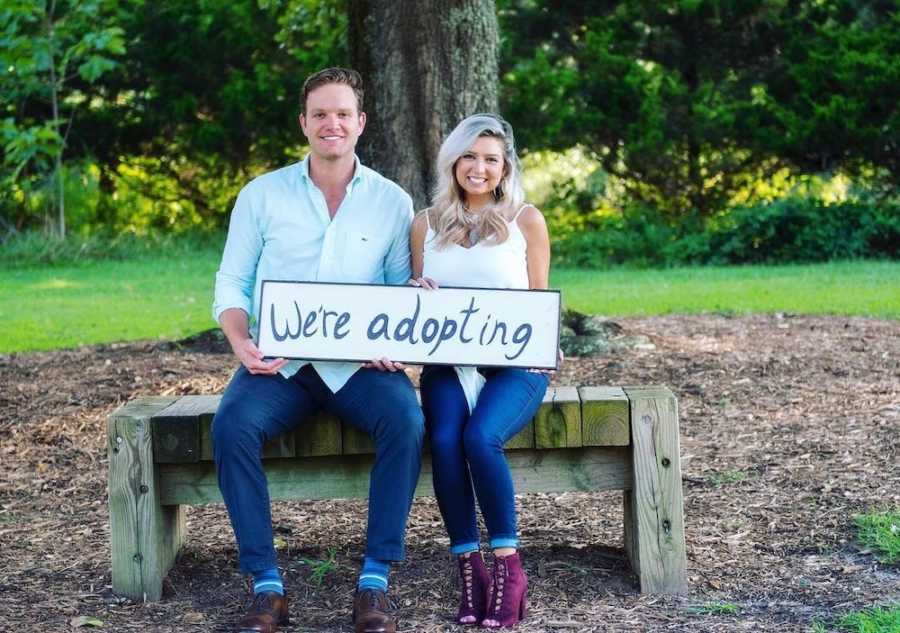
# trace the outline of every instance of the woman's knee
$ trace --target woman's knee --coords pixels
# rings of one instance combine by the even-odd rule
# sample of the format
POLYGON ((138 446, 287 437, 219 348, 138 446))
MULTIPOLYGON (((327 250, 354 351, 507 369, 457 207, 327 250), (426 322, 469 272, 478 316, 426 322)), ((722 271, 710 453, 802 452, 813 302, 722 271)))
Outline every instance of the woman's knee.
POLYGON ((462 431, 459 427, 443 424, 432 424, 429 429, 429 442, 432 455, 438 457, 445 455, 456 455, 463 451, 463 436, 462 431))
POLYGON ((503 440, 501 436, 484 425, 476 424, 468 424, 463 434, 463 444, 465 453, 467 458, 470 463, 476 463, 483 460, 490 460, 503 453, 503 440))

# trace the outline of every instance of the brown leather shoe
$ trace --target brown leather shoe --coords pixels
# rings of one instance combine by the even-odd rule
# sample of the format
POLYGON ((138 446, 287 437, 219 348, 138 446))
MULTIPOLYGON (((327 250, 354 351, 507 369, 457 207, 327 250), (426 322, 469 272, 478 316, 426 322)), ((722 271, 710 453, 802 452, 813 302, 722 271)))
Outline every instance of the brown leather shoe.
POLYGON ((372 589, 365 589, 356 593, 353 605, 353 620, 355 633, 396 633, 396 625, 388 613, 389 606, 385 592, 372 589))
POLYGON ((236 624, 236 632, 241 633, 276 633, 279 626, 289 624, 288 609, 288 602, 286 597, 274 592, 263 592, 256 594, 247 614, 236 624))

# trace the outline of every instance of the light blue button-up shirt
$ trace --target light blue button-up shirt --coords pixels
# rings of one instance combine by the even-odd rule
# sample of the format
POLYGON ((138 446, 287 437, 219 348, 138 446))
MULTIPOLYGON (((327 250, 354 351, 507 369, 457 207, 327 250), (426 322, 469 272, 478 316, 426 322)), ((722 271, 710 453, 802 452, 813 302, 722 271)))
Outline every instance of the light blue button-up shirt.
MULTIPOLYGON (((240 308, 250 316, 251 334, 256 337, 262 279, 277 280, 405 284, 410 276, 409 232, 413 214, 412 199, 402 188, 356 160, 353 178, 347 187, 345 196, 334 218, 330 218, 325 197, 309 176, 309 159, 308 155, 303 161, 257 177, 241 190, 233 209, 221 264, 216 276, 213 316, 217 322, 224 309, 240 308)), ((360 363, 312 362, 318 374, 333 392, 338 391, 360 367, 360 363)), ((289 378, 309 361, 292 360, 280 372, 289 378)))

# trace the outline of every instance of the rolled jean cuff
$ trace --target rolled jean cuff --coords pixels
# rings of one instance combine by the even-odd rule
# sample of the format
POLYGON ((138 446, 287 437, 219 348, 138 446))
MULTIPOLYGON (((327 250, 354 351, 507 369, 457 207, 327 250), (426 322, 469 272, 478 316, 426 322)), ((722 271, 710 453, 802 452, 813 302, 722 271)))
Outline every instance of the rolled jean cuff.
POLYGON ((463 543, 451 546, 450 550, 451 554, 455 555, 459 555, 471 552, 479 551, 479 542, 470 542, 468 543, 463 543))
POLYGON ((493 550, 503 548, 517 548, 519 543, 518 538, 492 538, 490 541, 490 548, 493 550))
POLYGON ((254 574, 269 569, 278 567, 277 557, 273 556, 270 558, 258 558, 249 562, 239 561, 239 568, 242 573, 249 574, 254 574))

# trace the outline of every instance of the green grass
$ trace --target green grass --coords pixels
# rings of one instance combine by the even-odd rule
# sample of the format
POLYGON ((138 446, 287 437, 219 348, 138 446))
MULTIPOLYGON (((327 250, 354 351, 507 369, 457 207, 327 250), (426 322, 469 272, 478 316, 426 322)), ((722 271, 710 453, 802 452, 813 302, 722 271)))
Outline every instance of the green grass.
MULTIPOLYGON (((0 339, 0 353, 73 347, 82 344, 145 339, 176 339, 215 326, 210 316, 214 275, 220 255, 219 248, 197 246, 192 252, 182 248, 157 256, 146 255, 126 261, 90 261, 50 266, 6 266, 0 270, 0 320, 5 324, 0 339)), ((776 311, 819 314, 865 315, 896 319, 900 317, 900 262, 854 262, 797 266, 594 271, 556 270, 551 276, 551 286, 561 288, 566 306, 580 311, 615 316, 711 312, 747 313, 776 311)))
POLYGON ((708 476, 707 478, 711 485, 717 487, 729 484, 743 482, 747 477, 747 473, 740 470, 727 470, 725 471, 715 472, 708 476))
POLYGON ((854 519, 859 531, 859 540, 866 547, 872 550, 876 558, 881 562, 887 564, 895 564, 900 563, 900 509, 876 513, 856 515, 854 519))
POLYGON ((300 562, 304 565, 308 566, 310 571, 310 582, 317 587, 321 587, 328 574, 337 570, 338 566, 335 561, 337 549, 332 547, 328 549, 328 553, 326 558, 322 560, 311 559, 307 558, 301 558, 300 562))
POLYGON ((813 314, 862 315, 896 319, 900 318, 900 262, 843 262, 808 265, 689 268, 658 270, 612 270, 604 271, 556 270, 551 275, 551 287, 563 288, 563 300, 566 307, 587 313, 619 316, 714 312, 734 313, 781 312, 813 314))
POLYGON ((215 326, 211 315, 212 287, 220 253, 210 250, 185 257, 148 258, 131 261, 93 261, 78 265, 17 269, 0 271, 0 320, 5 324, 0 338, 0 353, 73 347, 82 344, 144 339, 175 339, 215 326))
POLYGON ((837 626, 842 630, 854 633, 900 633, 900 605, 884 607, 877 607, 847 614, 839 620, 837 626))

